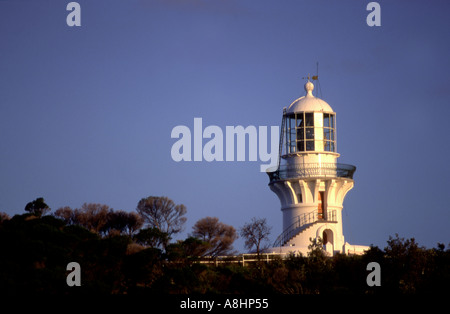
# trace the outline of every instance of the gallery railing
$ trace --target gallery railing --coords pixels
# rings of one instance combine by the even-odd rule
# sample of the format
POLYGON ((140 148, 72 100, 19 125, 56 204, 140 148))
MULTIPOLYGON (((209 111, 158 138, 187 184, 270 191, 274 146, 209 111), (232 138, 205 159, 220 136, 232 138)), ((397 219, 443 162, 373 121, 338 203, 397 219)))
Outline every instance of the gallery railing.
POLYGON ((266 170, 267 173, 270 179, 270 183, 275 181, 294 178, 315 177, 341 177, 346 178, 353 179, 353 175, 356 170, 355 166, 351 165, 336 163, 303 163, 305 164, 287 165, 283 165, 279 167, 273 167, 266 170))

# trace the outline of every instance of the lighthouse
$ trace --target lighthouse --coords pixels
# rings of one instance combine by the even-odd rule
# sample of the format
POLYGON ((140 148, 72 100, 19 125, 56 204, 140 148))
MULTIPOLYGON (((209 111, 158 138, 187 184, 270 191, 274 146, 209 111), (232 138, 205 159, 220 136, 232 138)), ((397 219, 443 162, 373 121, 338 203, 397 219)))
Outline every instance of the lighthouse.
POLYGON ((313 95, 314 85, 309 78, 304 87, 306 94, 292 102, 288 108, 284 108, 283 113, 280 141, 278 166, 266 170, 270 180, 269 187, 279 198, 281 205, 283 230, 273 245, 272 251, 284 253, 290 252, 306 254, 312 239, 321 240, 325 251, 330 255, 337 253, 354 254, 361 254, 369 247, 352 245, 345 241, 342 220, 342 214, 344 198, 354 185, 354 175, 356 167, 352 165, 338 163, 337 141, 336 114, 328 103, 313 95))

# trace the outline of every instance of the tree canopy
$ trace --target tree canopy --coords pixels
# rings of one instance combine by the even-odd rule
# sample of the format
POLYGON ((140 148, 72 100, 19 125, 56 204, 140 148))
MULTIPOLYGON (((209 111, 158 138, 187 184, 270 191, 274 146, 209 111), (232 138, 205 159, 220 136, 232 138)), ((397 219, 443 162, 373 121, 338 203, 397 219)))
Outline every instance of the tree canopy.
POLYGON ((126 212, 122 210, 115 210, 104 204, 92 203, 84 203, 80 208, 72 209, 67 206, 57 209, 54 214, 57 217, 61 219, 67 224, 73 224, 81 226, 93 232, 100 234, 108 235, 116 233, 120 235, 124 233, 131 236, 141 228, 143 224, 143 218, 138 213, 132 212, 126 212))
POLYGON ((208 255, 213 257, 221 255, 227 255, 231 253, 233 249, 233 243, 238 237, 237 233, 234 227, 223 223, 218 221, 220 220, 216 217, 206 217, 197 221, 193 228, 192 236, 197 238, 201 240, 207 244, 207 247, 202 255, 208 255))
POLYGON ((25 211, 29 212, 34 215, 38 217, 40 217, 44 215, 50 211, 50 207, 46 204, 43 197, 40 197, 35 200, 26 204, 25 209, 25 211))
POLYGON ((185 215, 187 211, 185 206, 183 204, 177 205, 170 199, 167 197, 161 197, 149 196, 149 197, 141 199, 138 204, 136 210, 143 218, 148 227, 156 228, 170 236, 180 232, 183 228, 183 226, 187 219, 185 215))

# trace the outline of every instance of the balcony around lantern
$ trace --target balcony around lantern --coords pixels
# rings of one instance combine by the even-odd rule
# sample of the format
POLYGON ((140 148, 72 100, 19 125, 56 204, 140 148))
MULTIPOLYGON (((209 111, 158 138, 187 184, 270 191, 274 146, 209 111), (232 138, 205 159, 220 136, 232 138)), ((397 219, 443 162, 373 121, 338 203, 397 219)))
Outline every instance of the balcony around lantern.
POLYGON ((272 167, 267 169, 266 171, 270 179, 270 183, 281 180, 291 179, 298 178, 321 177, 333 177, 346 178, 353 179, 353 175, 356 169, 356 167, 352 165, 336 163, 303 163, 305 164, 291 165, 283 165, 279 167, 272 167))

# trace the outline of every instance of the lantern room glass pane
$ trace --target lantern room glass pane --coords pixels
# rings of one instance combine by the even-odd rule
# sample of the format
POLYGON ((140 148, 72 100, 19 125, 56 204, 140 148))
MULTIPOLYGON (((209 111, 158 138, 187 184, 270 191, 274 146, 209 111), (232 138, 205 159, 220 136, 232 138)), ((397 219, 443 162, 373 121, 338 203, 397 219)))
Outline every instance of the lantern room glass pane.
POLYGON ((301 114, 297 114, 297 127, 303 127, 303 113, 299 113, 301 114))
POLYGON ((291 116, 290 118, 289 116, 289 127, 291 128, 295 128, 295 116, 291 116))
POLYGON ((306 151, 314 151, 314 141, 306 141, 306 151))
POLYGON ((298 128, 297 131, 297 140, 304 140, 304 129, 302 128, 298 128))
POLYGON ((335 116, 334 114, 324 113, 323 118, 323 125, 324 151, 336 152, 335 151, 335 140, 336 142, 335 133, 335 116))
POLYGON ((314 128, 305 128, 306 139, 314 139, 314 128))
POLYGON ((314 126, 314 114, 312 113, 305 113, 305 125, 308 126, 314 126))
POLYGON ((290 129, 290 141, 296 141, 296 131, 293 127, 293 129, 290 129))
POLYGON ((326 127, 330 127, 330 115, 328 114, 324 114, 324 121, 323 126, 326 127))
POLYGON ((304 152, 312 152, 317 150, 328 152, 336 152, 335 114, 331 113, 323 113, 319 115, 313 112, 300 112, 292 114, 286 116, 287 121, 285 123, 286 141, 285 148, 288 154, 292 154, 304 152), (323 119, 323 123, 314 119, 319 119, 323 119), (321 141, 316 145, 316 141, 321 141))

